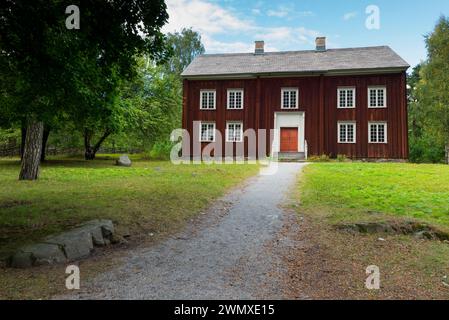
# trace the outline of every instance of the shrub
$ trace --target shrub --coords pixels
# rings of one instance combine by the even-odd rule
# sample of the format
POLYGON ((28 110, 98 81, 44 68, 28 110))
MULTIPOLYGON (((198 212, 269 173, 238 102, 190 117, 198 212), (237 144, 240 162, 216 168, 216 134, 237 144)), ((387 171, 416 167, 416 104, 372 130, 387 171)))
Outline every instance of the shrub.
POLYGON ((165 141, 161 141, 163 142, 156 142, 152 147, 149 153, 149 157, 152 159, 163 160, 168 160, 170 157, 170 153, 172 148, 174 144, 171 142, 165 141))

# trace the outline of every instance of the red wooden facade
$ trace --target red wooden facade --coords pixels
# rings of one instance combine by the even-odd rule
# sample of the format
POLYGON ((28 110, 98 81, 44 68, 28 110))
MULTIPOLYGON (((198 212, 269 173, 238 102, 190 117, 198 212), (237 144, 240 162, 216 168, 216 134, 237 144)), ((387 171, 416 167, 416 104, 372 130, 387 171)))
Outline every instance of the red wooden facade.
MULTIPOLYGON (((224 134, 227 121, 242 121, 244 129, 273 129, 276 113, 302 112, 305 116, 304 133, 307 143, 309 156, 325 154, 334 157, 341 154, 352 158, 395 159, 408 159, 406 77, 405 72, 364 75, 327 75, 284 77, 258 77, 245 79, 225 80, 184 80, 183 127, 193 136, 193 121, 206 121, 215 122, 216 129, 223 133, 223 149, 226 145, 224 134), (372 121, 387 122, 387 143, 372 144, 368 140, 368 124, 372 121), (355 109, 337 109, 337 93, 338 87, 356 87, 355 109), (356 125, 356 143, 350 144, 338 143, 338 130, 337 125, 339 121, 354 121, 356 125), (368 108, 368 86, 386 86, 386 108, 368 108), (299 88, 299 108, 294 110, 282 110, 281 105, 281 88, 299 88), (227 90, 235 88, 244 89, 244 110, 227 110, 227 90), (211 89, 216 90, 216 110, 200 110, 200 90, 211 89)), ((266 143, 267 155, 271 152, 272 142, 268 135, 266 143)))

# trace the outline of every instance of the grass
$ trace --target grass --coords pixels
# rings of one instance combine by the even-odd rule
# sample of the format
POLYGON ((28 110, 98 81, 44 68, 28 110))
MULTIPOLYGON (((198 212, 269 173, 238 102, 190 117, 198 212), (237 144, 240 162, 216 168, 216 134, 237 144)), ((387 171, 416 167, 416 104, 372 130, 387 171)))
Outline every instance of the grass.
POLYGON ((298 288, 309 288, 309 296, 313 298, 338 299, 449 299, 449 243, 418 239, 410 235, 366 234, 349 234, 335 229, 335 224, 374 221, 421 221, 445 231, 449 231, 449 166, 387 163, 320 163, 308 165, 300 177, 298 191, 294 198, 301 203, 296 209, 304 220, 303 233, 300 240, 310 243, 313 250, 298 250, 297 257, 293 270, 299 274, 321 274, 321 277, 297 281, 298 288), (369 265, 378 265, 381 271, 381 291, 368 291, 363 284, 366 278, 365 269, 369 265))
POLYGON ((134 232, 159 234, 171 231, 181 226, 187 220, 204 208, 214 199, 220 196, 229 188, 256 173, 259 168, 255 165, 184 165, 176 166, 167 161, 152 162, 143 160, 138 156, 134 156, 133 167, 127 168, 114 166, 114 156, 103 155, 93 162, 74 158, 53 158, 43 164, 39 181, 29 182, 18 181, 19 160, 11 159, 0 160, 0 256, 5 256, 18 246, 28 242, 32 242, 49 234, 56 233, 88 220, 100 218, 112 219, 119 227, 130 229, 134 232))
POLYGON ((388 163, 383 164, 365 163, 324 163, 322 164, 314 164, 306 168, 301 199, 304 208, 315 208, 319 207, 332 208, 333 215, 330 217, 333 221, 346 220, 372 219, 379 215, 398 217, 407 217, 449 228, 449 166, 439 165, 423 165, 388 163))

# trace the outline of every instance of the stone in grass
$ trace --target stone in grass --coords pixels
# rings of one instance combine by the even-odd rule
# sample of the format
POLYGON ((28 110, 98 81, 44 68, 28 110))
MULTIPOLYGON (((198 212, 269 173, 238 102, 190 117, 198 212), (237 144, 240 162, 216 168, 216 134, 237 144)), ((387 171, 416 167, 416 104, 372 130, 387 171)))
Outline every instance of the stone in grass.
POLYGON ((117 166, 130 167, 132 163, 131 162, 131 161, 127 155, 122 155, 116 162, 116 164, 117 166))
POLYGON ((30 245, 22 248, 14 254, 11 258, 10 262, 10 266, 14 268, 27 268, 32 266, 47 265, 51 264, 58 263, 66 262, 66 257, 61 249, 58 245, 54 244, 42 243, 37 243, 39 244, 30 245))
POLYGON ((86 232, 91 234, 93 243, 96 246, 104 246, 110 244, 112 236, 114 233, 114 226, 111 220, 92 220, 82 225, 73 231, 77 230, 80 232, 86 232))
POLYGON ((70 261, 80 259, 89 256, 90 253, 94 246, 93 243, 93 238, 91 233, 85 230, 80 229, 76 229, 56 236, 50 237, 45 240, 45 243, 54 244, 62 247, 68 260, 70 261))

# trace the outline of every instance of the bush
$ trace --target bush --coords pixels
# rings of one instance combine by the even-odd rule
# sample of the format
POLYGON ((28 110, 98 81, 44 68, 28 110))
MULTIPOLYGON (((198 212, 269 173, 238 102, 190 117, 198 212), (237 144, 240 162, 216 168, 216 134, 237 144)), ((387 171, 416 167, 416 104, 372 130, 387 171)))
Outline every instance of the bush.
POLYGON ((344 162, 348 161, 348 159, 346 155, 340 154, 338 155, 337 156, 337 161, 340 162, 344 162))
POLYGON ((313 162, 330 162, 330 157, 327 155, 324 154, 320 156, 312 156, 308 158, 308 161, 313 162))
POLYGON ((174 145, 172 142, 164 141, 162 142, 156 142, 152 147, 149 153, 149 157, 152 159, 162 160, 166 160, 170 159, 170 154, 171 150, 174 145))

